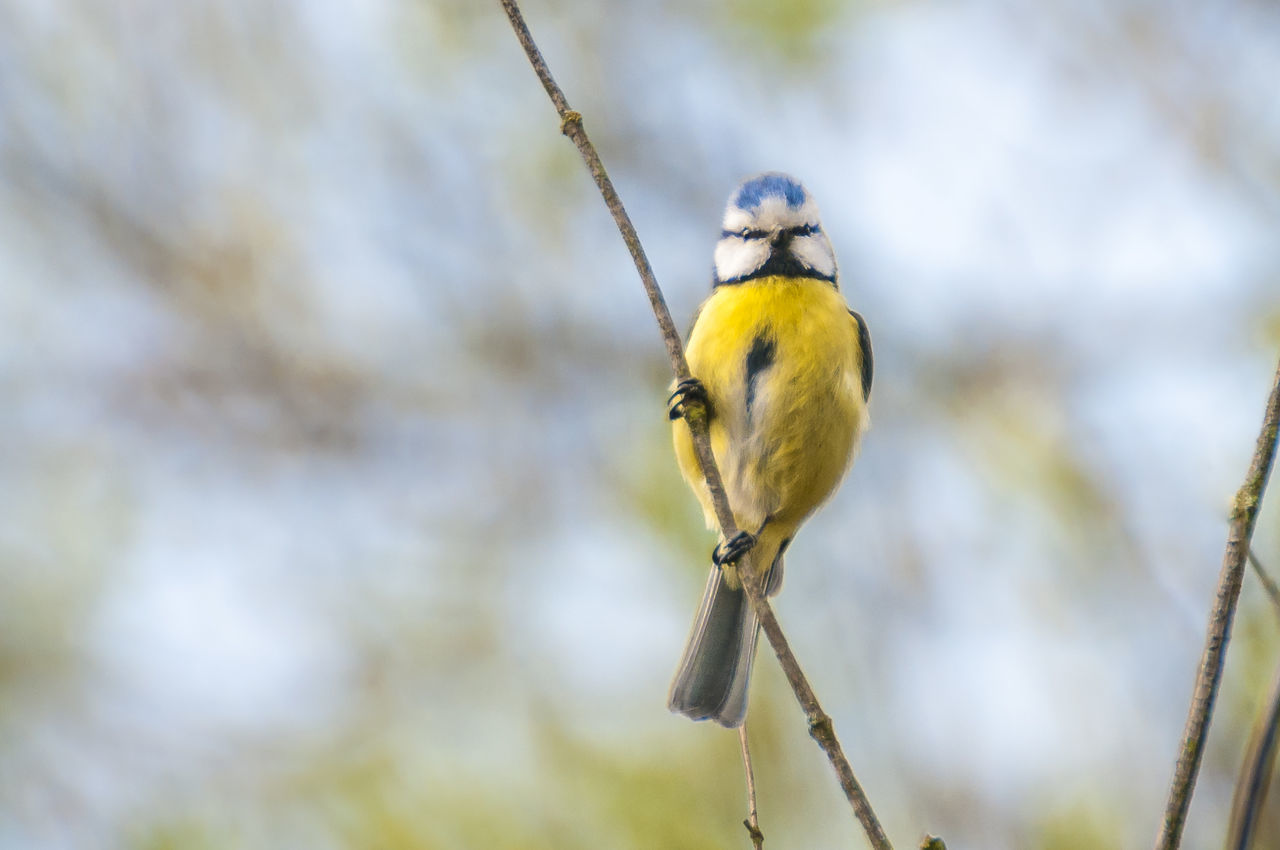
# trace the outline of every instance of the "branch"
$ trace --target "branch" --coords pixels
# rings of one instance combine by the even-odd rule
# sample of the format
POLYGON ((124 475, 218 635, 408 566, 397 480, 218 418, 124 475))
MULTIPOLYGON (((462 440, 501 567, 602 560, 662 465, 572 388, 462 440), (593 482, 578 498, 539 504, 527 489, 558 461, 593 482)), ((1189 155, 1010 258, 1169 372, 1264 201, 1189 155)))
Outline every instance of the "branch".
MULTIPOLYGON (((596 151, 584 129, 581 114, 571 109, 532 37, 515 0, 499 0, 528 59, 561 118, 561 131, 576 144, 631 254, 655 314, 677 381, 691 377, 678 333, 634 227, 596 151)), ((810 732, 830 760, 842 787, 875 850, 893 850, 835 736, 830 718, 824 713, 796 660, 752 570, 741 570, 744 589, 808 719, 810 732)), ((705 478, 723 538, 730 539, 739 533, 710 444, 705 405, 692 399, 685 406, 685 415, 694 447, 705 478)))
POLYGON ((824 751, 836 772, 843 790, 875 850, 893 850, 836 737, 831 719, 823 710, 813 690, 794 656, 778 622, 759 585, 760 577, 751 570, 739 570, 739 577, 792 689, 808 720, 809 733, 824 751))
POLYGON ((1226 650, 1242 583, 1244 567, 1267 479, 1274 460, 1280 423, 1280 366, 1278 366, 1260 432, 1247 476, 1234 501, 1215 603, 1211 613, 1206 640, 1162 826, 1155 845, 1158 850, 1176 850, 1179 846, 1203 753, 1213 709, 1221 681, 1226 650))
MULTIPOLYGON (((1256 720, 1249 739, 1233 798, 1225 848, 1229 850, 1249 850, 1255 838, 1263 805, 1267 796, 1277 748, 1277 734, 1280 730, 1280 667, 1275 674, 1269 699, 1256 720)), ((1277 613, 1280 614, 1280 590, 1259 561, 1251 548, 1247 558, 1267 593, 1277 613)))
POLYGON ((748 816, 743 823, 751 839, 754 850, 763 850, 764 836, 759 826, 755 783, 747 736, 747 725, 745 721, 738 728, 740 740, 748 798, 748 816))
POLYGON ((1268 703, 1255 721, 1234 793, 1225 847, 1229 850, 1249 850, 1257 830, 1263 805, 1267 797, 1270 779, 1275 760, 1277 745, 1277 734, 1280 730, 1280 668, 1275 675, 1268 703))
MULTIPOLYGON (((692 377, 684 355, 679 333, 673 321, 637 233, 595 149, 583 127, 581 114, 571 109, 563 92, 555 81, 523 18, 516 0, 500 0, 514 31, 534 70, 561 118, 561 132, 573 141, 583 158, 631 254, 659 326, 677 382, 692 377)), ((695 398, 685 405, 685 417, 692 433, 695 451, 707 481, 722 534, 728 539, 736 535, 738 531, 710 445, 705 406, 695 398)))
POLYGON ((1256 836, 1262 809, 1267 797, 1277 749, 1277 733, 1280 729, 1280 669, 1277 669, 1268 703, 1263 713, 1259 715, 1254 727, 1233 799, 1226 846, 1230 850, 1249 850, 1256 836))
POLYGON ((1280 587, 1264 568, 1251 548, 1248 553, 1248 560, 1277 613, 1280 614, 1280 587))

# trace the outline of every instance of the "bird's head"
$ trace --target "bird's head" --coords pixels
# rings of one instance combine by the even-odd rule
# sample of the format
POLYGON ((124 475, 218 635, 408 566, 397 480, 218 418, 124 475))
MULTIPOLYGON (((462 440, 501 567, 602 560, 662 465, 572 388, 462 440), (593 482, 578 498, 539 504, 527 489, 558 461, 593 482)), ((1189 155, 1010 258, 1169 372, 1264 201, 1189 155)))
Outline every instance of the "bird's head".
POLYGON ((738 188, 730 199, 724 216, 722 234, 714 252, 716 285, 735 283, 771 275, 818 278, 836 283, 836 263, 831 245, 821 227, 815 202, 801 184, 790 176, 779 173, 766 173, 747 180, 738 188))

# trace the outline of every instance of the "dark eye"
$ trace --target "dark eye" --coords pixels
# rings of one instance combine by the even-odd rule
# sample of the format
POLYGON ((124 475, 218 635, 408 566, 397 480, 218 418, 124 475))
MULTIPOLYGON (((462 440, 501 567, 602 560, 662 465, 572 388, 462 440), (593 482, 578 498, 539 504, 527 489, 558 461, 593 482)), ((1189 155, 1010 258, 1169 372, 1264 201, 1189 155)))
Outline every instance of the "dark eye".
POLYGON ((725 238, 732 237, 740 238, 745 240, 766 238, 769 234, 765 231, 745 227, 736 231, 723 230, 721 235, 725 238))

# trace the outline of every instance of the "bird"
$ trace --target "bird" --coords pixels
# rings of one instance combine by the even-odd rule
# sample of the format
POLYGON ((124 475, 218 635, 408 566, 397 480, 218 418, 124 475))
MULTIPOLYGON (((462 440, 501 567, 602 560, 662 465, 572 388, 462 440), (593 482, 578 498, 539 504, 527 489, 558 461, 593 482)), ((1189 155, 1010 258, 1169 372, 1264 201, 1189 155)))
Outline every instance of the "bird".
POLYGON ((696 311, 685 352, 692 377, 677 384, 668 403, 678 469, 702 506, 709 529, 719 529, 712 500, 694 450, 685 412, 694 399, 705 404, 712 448, 740 534, 716 545, 704 594, 668 696, 669 710, 696 720, 713 720, 728 728, 741 727, 747 714, 748 688, 760 625, 742 587, 738 570, 750 570, 770 597, 781 589, 784 555, 798 529, 836 490, 852 464, 869 421, 868 406, 873 376, 873 356, 867 323, 847 303, 838 286, 836 259, 813 198, 796 178, 771 171, 743 181, 729 198, 715 250, 712 292, 696 311))

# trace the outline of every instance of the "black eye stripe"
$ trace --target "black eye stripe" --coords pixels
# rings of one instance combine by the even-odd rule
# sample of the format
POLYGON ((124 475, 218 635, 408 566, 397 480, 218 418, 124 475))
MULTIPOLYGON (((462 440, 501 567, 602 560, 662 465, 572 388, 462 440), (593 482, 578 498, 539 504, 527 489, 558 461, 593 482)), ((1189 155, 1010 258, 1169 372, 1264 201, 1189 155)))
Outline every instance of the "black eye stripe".
MULTIPOLYGON (((738 231, 722 230, 721 238, 735 237, 745 239, 763 239, 772 236, 772 231, 754 229, 746 229, 738 231)), ((813 235, 821 232, 820 226, 807 224, 786 229, 779 233, 792 237, 813 235)))

